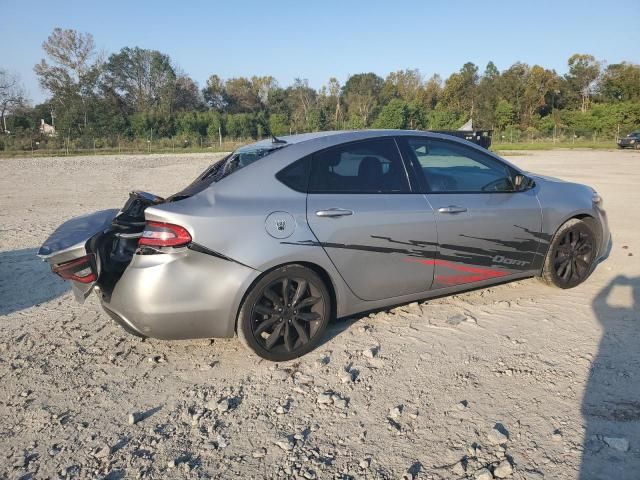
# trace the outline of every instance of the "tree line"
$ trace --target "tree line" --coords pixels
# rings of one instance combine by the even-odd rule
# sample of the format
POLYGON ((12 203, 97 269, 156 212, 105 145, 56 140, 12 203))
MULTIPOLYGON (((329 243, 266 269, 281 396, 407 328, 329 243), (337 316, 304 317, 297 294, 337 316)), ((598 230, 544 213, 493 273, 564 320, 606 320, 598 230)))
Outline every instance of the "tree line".
POLYGON ((44 58, 33 67, 42 88, 50 94, 44 103, 30 106, 15 76, 0 67, 0 128, 5 138, 33 137, 42 119, 56 128, 57 136, 69 139, 121 137, 147 139, 173 137, 216 139, 220 136, 242 139, 324 130, 373 128, 456 129, 473 117, 474 127, 530 137, 592 134, 612 136, 640 127, 640 66, 628 62, 606 65, 589 54, 574 54, 568 60, 565 75, 541 66, 517 62, 501 72, 492 61, 482 70, 470 62, 444 80, 437 74, 425 79, 416 68, 392 72, 384 78, 372 72, 350 75, 343 85, 334 77, 319 89, 311 88, 306 79, 298 78, 290 85, 281 87, 272 75, 223 79, 213 73, 201 89, 167 54, 154 50, 128 46, 107 56, 99 54, 91 34, 56 28, 43 43, 44 58))

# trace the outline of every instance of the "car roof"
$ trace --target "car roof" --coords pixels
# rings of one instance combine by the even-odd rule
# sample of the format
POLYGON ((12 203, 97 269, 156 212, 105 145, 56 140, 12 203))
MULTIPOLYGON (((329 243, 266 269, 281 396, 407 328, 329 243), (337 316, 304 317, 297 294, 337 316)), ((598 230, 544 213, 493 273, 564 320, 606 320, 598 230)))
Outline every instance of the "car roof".
MULTIPOLYGON (((323 131, 277 137, 278 140, 285 141, 287 148, 279 148, 277 152, 265 158, 272 162, 276 159, 285 158, 289 160, 293 157, 301 158, 306 155, 312 154, 320 150, 355 141, 392 136, 419 136, 436 139, 440 139, 461 144, 490 156, 508 165, 516 171, 521 171, 518 167, 491 151, 462 138, 447 134, 429 131, 392 129, 369 129, 365 130, 323 131)), ((241 147, 245 148, 273 148, 274 144, 272 137, 241 147)), ((254 162, 263 164, 265 162, 254 162)))
MULTIPOLYGON (((340 143, 384 136, 425 136, 435 138, 441 138, 450 140, 459 138, 449 135, 439 133, 417 130, 385 129, 369 129, 365 130, 357 130, 323 131, 281 136, 276 137, 290 145, 329 139, 336 140, 336 143, 340 143)), ((249 147, 264 147, 273 145, 273 139, 265 139, 246 146, 249 147)))

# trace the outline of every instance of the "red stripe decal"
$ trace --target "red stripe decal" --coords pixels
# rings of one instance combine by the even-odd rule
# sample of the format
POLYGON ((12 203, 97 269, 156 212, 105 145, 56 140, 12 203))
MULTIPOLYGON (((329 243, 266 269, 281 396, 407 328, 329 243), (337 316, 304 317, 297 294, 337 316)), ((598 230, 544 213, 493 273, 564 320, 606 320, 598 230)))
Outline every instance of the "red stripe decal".
POLYGON ((487 268, 466 266, 443 260, 435 259, 405 258, 404 260, 408 262, 420 263, 425 265, 440 266, 457 271, 470 273, 470 275, 440 275, 436 276, 436 281, 443 284, 452 285, 475 282, 504 276, 508 274, 506 271, 487 268))

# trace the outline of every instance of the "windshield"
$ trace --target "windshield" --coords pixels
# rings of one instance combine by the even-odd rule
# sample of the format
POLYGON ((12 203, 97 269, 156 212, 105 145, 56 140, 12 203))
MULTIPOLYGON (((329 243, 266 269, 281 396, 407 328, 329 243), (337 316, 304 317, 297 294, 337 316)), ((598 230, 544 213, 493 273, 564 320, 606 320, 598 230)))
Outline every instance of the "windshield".
POLYGON ((286 144, 275 144, 263 142, 245 146, 238 149, 229 155, 211 165, 193 182, 183 190, 169 197, 168 201, 175 201, 189 197, 203 190, 213 183, 217 182, 229 175, 247 166, 277 150, 286 147, 286 144))
POLYGON ((636 131, 634 132, 630 133, 626 136, 629 137, 640 137, 640 131, 636 131))

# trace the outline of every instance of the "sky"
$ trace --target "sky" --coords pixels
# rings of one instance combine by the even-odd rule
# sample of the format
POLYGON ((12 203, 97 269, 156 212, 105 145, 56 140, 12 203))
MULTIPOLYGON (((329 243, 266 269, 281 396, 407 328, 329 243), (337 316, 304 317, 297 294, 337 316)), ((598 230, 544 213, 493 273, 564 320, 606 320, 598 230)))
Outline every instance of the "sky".
POLYGON ((565 74, 567 60, 573 53, 588 53, 609 64, 625 61, 640 63, 640 0, 629 0, 592 2, 588 0, 486 1, 380 1, 376 0, 264 1, 237 0, 224 2, 191 0, 174 1, 110 0, 99 2, 87 0, 40 1, 0 0, 0 67, 18 74, 32 102, 38 103, 49 96, 39 86, 32 67, 44 56, 41 44, 56 26, 91 33, 98 48, 107 56, 126 46, 155 49, 167 54, 182 71, 204 86, 208 77, 214 73, 225 79, 240 76, 273 75, 283 87, 300 78, 307 79, 312 87, 319 88, 333 76, 344 82, 350 74, 372 71, 383 77, 398 69, 417 68, 427 78, 436 72, 445 78, 470 60, 482 69, 492 60, 501 71, 518 61, 541 65, 565 74))

